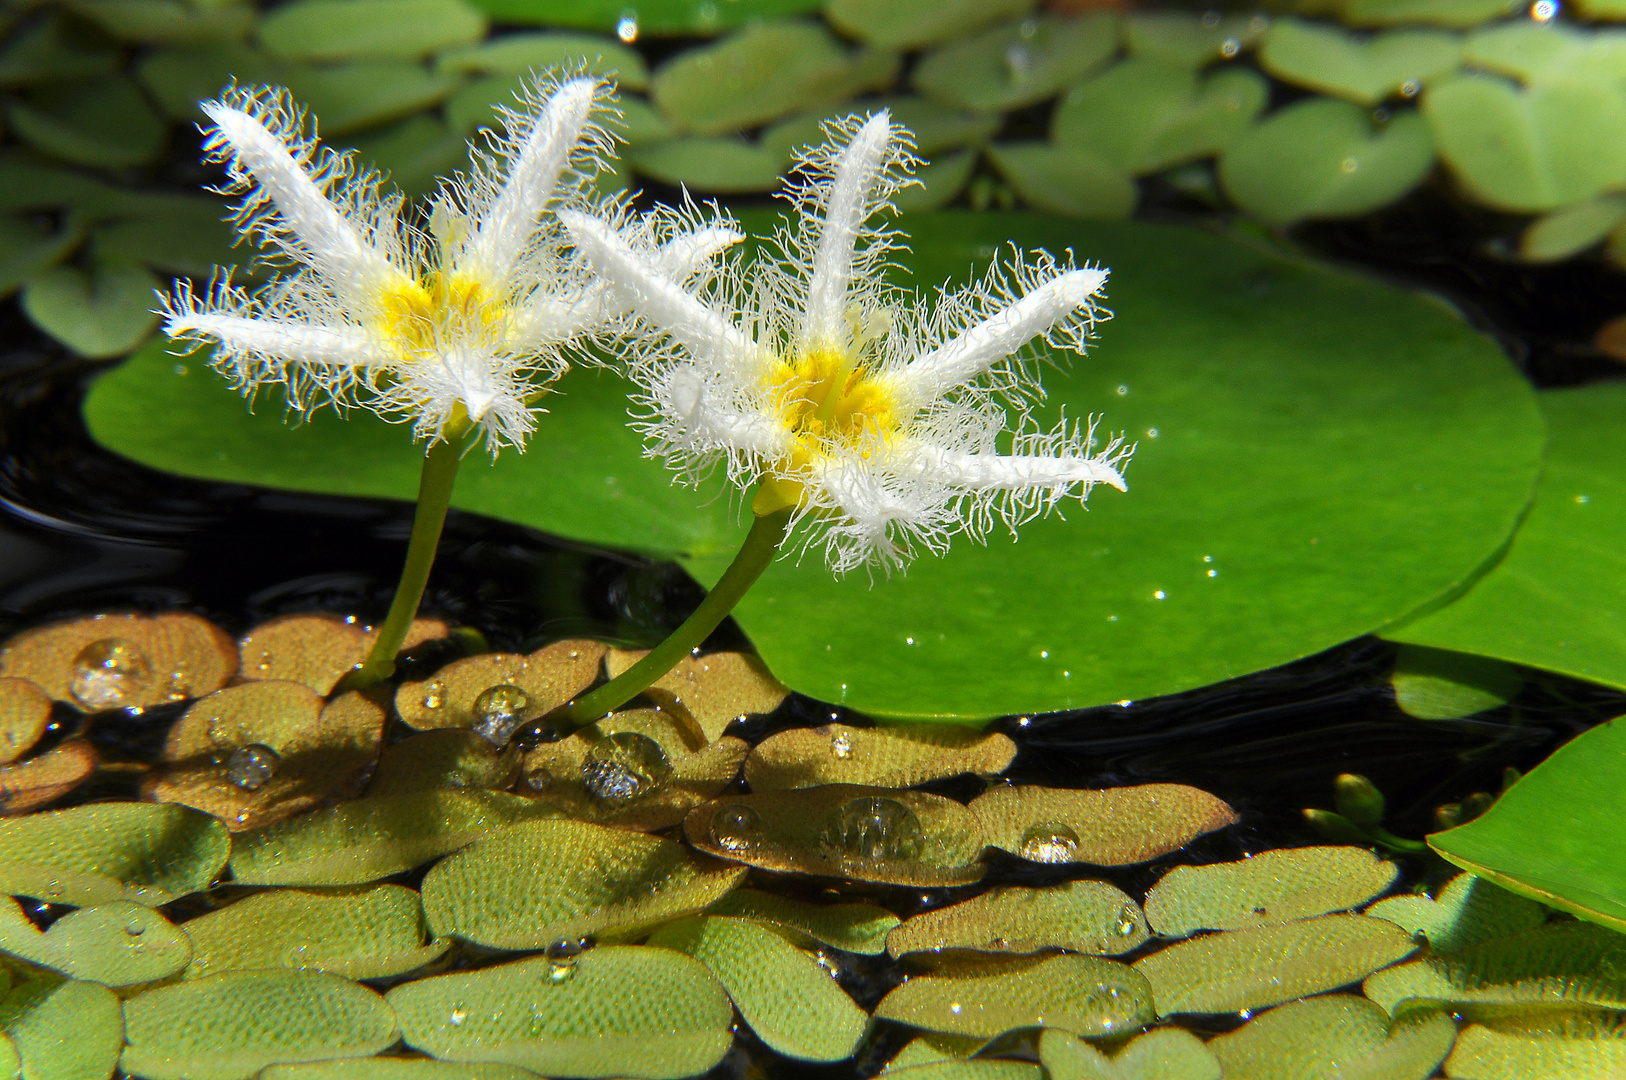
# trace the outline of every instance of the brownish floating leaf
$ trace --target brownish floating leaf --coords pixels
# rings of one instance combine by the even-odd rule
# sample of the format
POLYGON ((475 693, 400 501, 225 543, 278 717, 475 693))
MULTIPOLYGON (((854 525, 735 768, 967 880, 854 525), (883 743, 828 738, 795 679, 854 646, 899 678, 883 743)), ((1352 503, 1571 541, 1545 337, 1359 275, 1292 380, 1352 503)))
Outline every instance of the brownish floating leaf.
MULTIPOLYGON (((777 708, 789 692, 756 656, 734 652, 721 652, 686 658, 644 692, 646 696, 663 706, 671 702, 682 705, 696 720, 708 741, 717 740, 730 723, 749 716, 766 714, 777 708)), ((647 654, 647 650, 611 649, 605 657, 606 672, 611 679, 616 677, 647 654)))
POLYGON ((1175 784, 1149 784, 1101 790, 1054 789, 1038 786, 997 786, 968 804, 980 823, 987 843, 1034 862, 1059 863, 1080 862, 1103 866, 1133 865, 1179 849, 1198 836, 1236 822, 1235 812, 1223 801, 1196 788, 1175 784))
POLYGON ((713 855, 766 869, 919 887, 955 886, 980 880, 986 868, 977 861, 985 844, 976 819, 963 805, 935 794, 857 785, 830 785, 813 788, 735 796, 698 806, 683 820, 685 834, 692 845, 713 855))
POLYGON ((0 765, 14 761, 34 745, 45 732, 53 706, 50 696, 36 684, 26 678, 0 678, 0 765))
POLYGON ((791 789, 846 782, 898 789, 962 774, 994 775, 1006 769, 1016 752, 1015 744, 1002 733, 982 733, 965 725, 927 724, 880 728, 858 728, 832 723, 816 729, 791 729, 771 736, 753 749, 745 764, 746 779, 754 791, 791 789))
POLYGON ((469 730, 452 728, 421 732, 385 748, 365 794, 371 797, 440 788, 472 788, 504 790, 512 786, 520 771, 522 756, 517 746, 496 747, 483 737, 469 730))
POLYGON ((98 757, 90 742, 75 737, 34 758, 0 767, 0 813, 7 816, 24 814, 41 808, 71 792, 87 779, 97 768, 98 757))
POLYGON ((142 708, 212 693, 225 685, 237 669, 237 650, 230 637, 207 620, 189 613, 173 612, 151 617, 139 615, 100 615, 40 627, 12 637, 0 651, 0 675, 30 679, 52 697, 92 712, 116 708, 142 708))
MULTIPOLYGON (((333 615, 312 613, 278 617, 254 628, 239 642, 240 675, 244 680, 300 682, 326 697, 344 675, 364 660, 376 640, 378 632, 333 615)), ((411 624, 400 652, 406 652, 425 642, 446 637, 448 626, 439 619, 417 619, 411 624)))
POLYGON ((1080 880, 1039 888, 1016 886, 998 887, 964 902, 915 915, 887 935, 887 950, 895 957, 911 952, 947 949, 965 949, 1003 953, 1031 953, 1052 948, 1101 955, 1114 955, 1131 951, 1148 939, 1146 920, 1137 902, 1120 890, 1105 882, 1080 880))
POLYGON ((260 681, 225 689, 195 703, 171 729, 162 758, 170 767, 150 776, 143 785, 143 795, 156 801, 186 804, 222 819, 233 832, 261 828, 337 798, 355 794, 365 772, 377 754, 385 718, 383 709, 359 693, 348 693, 329 703, 302 683, 260 681))
POLYGON ((403 683, 396 692, 395 706, 403 721, 414 728, 480 727, 482 723, 516 727, 532 721, 571 700, 596 681, 607 646, 587 639, 556 642, 527 656, 509 653, 490 653, 459 659, 439 670, 430 680, 403 683), (518 696, 509 691, 487 695, 504 687, 518 688, 518 696))
POLYGON ((559 741, 540 744, 525 756, 522 791, 539 797, 572 818, 641 831, 652 831, 678 824, 691 809, 715 795, 736 777, 750 747, 743 741, 729 736, 701 746, 702 737, 685 716, 660 709, 639 709, 613 714, 559 741))

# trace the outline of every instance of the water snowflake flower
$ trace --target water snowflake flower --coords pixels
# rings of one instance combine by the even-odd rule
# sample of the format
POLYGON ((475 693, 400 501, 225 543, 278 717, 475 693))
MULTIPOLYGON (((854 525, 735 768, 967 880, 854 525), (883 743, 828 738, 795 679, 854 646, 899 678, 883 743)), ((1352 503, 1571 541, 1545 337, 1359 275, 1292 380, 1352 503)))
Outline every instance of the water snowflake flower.
MULTIPOLYGON (((609 84, 591 77, 534 82, 505 113, 503 131, 471 147, 472 173, 442 183, 424 229, 410 222, 400 195, 382 193, 381 177, 306 135, 306 117, 283 90, 241 88, 202 106, 209 119, 205 150, 227 169, 240 232, 264 245, 273 261, 294 268, 252 293, 219 276, 202 295, 181 284, 164 302, 165 329, 170 337, 215 345, 215 366, 246 393, 266 384, 283 384, 293 408, 303 411, 325 403, 366 406, 389 420, 413 422, 416 437, 430 442, 479 424, 493 453, 503 444, 521 447, 534 427, 535 399, 568 368, 569 352, 619 316, 602 285, 587 278, 562 250, 556 211, 595 212, 590 183, 613 144, 599 118, 609 112, 609 84)), ((686 279, 740 235, 715 228, 672 236, 655 258, 674 279, 686 279)))
POLYGON ((997 521, 1012 528, 1072 497, 1082 501, 1099 482, 1125 491, 1121 468, 1132 450, 1116 438, 1097 448, 1093 421, 1039 429, 1029 415, 1039 395, 1033 344, 1083 351, 1096 322, 1109 314, 1096 306, 1108 271, 1019 250, 968 288, 939 290, 933 305, 882 280, 888 257, 902 245, 897 230, 871 223, 909 179, 914 164, 909 136, 883 112, 827 124, 825 144, 803 152, 787 194, 796 214, 749 264, 737 260, 714 279, 688 284, 662 268, 658 244, 568 207, 559 214, 580 255, 648 330, 624 350, 645 411, 638 421, 651 449, 694 483, 722 462, 734 484, 757 487, 752 506, 758 516, 793 507, 792 527, 805 522, 802 544, 822 544, 828 564, 837 574, 859 567, 902 568, 921 548, 939 554, 957 533, 983 540, 997 521))

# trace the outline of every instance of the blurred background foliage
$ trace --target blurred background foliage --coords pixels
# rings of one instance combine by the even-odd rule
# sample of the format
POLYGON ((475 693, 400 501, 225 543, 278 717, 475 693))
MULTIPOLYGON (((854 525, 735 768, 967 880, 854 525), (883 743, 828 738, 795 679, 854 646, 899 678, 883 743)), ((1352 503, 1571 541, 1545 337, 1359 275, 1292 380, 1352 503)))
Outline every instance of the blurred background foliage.
POLYGON ((415 197, 467 162, 467 142, 533 69, 582 63, 617 76, 627 145, 617 171, 602 182, 739 199, 768 194, 825 117, 886 106, 916 132, 925 167, 901 209, 1023 207, 1099 220, 1124 219, 1149 205, 1240 214, 1264 229, 1371 213, 1430 183, 1495 222, 1489 253, 1516 262, 1600 257, 1626 266, 1626 25, 1626 0, 1382 0, 1281 0, 1258 9, 1129 8, 1093 0, 300 0, 260 5, 238 0, 12 0, 0 8, 0 93, 4 99, 0 175, 0 296, 20 291, 21 307, 40 328, 89 358, 124 355, 153 332, 152 292, 169 275, 207 277, 214 265, 249 261, 220 220, 221 200, 200 190, 215 174, 195 164, 197 101, 235 82, 284 84, 320 118, 323 139, 355 150, 415 197))

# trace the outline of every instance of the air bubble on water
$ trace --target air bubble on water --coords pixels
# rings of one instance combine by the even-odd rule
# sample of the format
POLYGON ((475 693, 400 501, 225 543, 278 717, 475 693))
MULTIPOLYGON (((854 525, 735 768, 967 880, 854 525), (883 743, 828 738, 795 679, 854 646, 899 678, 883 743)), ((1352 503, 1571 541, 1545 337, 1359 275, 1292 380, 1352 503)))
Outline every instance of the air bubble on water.
POLYGON ((655 740, 636 732, 616 732, 605 736, 593 744, 583 760, 582 771, 583 782, 590 794, 606 802, 623 803, 641 797, 662 784, 671 774, 671 765, 665 752, 655 740))
POLYGON ((86 645, 73 660, 73 676, 70 687, 71 693, 77 703, 91 711, 115 708, 140 695, 150 684, 151 668, 146 656, 131 642, 118 638, 103 638, 86 645))
POLYGON ((1044 822, 1032 826, 1024 832, 1018 853, 1021 857, 1030 861, 1049 864, 1073 862, 1079 847, 1079 839, 1076 832, 1067 824, 1059 822, 1044 822))
POLYGON ((756 845, 761 816, 753 809, 743 804, 732 804, 719 809, 712 819, 709 829, 710 837, 715 845, 725 851, 737 853, 747 851, 756 845))
POLYGON ((846 801, 834 812, 825 832, 825 841, 849 855, 867 859, 898 860, 920 857, 925 845, 925 833, 917 816, 904 804, 894 799, 872 796, 863 796, 846 801))
POLYGON ((523 721, 525 712, 531 705, 530 695, 520 687, 508 683, 487 688, 475 699, 472 709, 472 730, 494 746, 503 746, 523 721))
POLYGON ((445 687, 440 681, 430 683, 421 704, 427 709, 436 710, 442 708, 445 702, 445 687))
POLYGON ((830 741, 831 751, 836 758, 846 760, 852 758, 853 750, 851 738, 846 732, 838 732, 833 734, 830 741))
POLYGON ((233 750, 225 761, 226 781, 239 788, 248 791, 258 790, 274 776, 282 760, 275 750, 262 744, 249 744, 233 750))

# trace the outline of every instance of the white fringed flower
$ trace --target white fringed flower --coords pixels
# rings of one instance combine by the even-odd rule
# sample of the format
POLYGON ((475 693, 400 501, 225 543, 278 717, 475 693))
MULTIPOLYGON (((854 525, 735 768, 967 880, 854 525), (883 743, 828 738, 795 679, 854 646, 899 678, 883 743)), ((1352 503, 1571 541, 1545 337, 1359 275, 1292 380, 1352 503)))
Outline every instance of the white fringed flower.
POLYGON ((719 278, 693 286, 663 270, 654 241, 641 244, 602 220, 566 209, 559 214, 581 256, 651 331, 625 350, 647 412, 639 426, 651 438, 651 451, 696 482, 721 460, 736 485, 760 484, 753 508, 760 514, 793 505, 797 520, 816 524, 801 543, 823 543, 828 564, 838 574, 860 566, 903 567, 920 547, 940 554, 956 532, 983 540, 997 519, 1012 528, 1101 482, 1125 490, 1119 469, 1131 451, 1116 439, 1094 452, 1093 424, 1062 423, 1050 431, 1033 430, 1026 409, 1041 391, 1022 355, 1034 340, 1082 352, 1095 321, 1108 315, 1093 305, 1108 273, 1020 250, 980 282, 959 291, 939 290, 933 311, 919 298, 882 282, 887 256, 900 246, 896 232, 868 224, 909 178, 911 143, 883 112, 827 125, 828 142, 798 159, 803 180, 788 190, 799 219, 751 263, 733 262, 719 278))
MULTIPOLYGON (((236 90, 202 107, 212 122, 205 149, 228 169, 239 230, 294 269, 252 293, 221 277, 201 296, 182 284, 164 302, 165 329, 173 338, 215 344, 215 366, 248 394, 263 384, 283 384, 293 407, 301 411, 326 403, 364 406, 393 421, 411 420, 417 438, 435 441, 455 415, 481 425, 492 453, 505 444, 521 447, 534 426, 533 400, 567 369, 567 351, 621 314, 565 254, 555 212, 564 207, 587 213, 595 208, 587 187, 613 142, 595 116, 608 110, 609 85, 594 78, 537 81, 504 116, 506 135, 487 134, 487 146, 472 146, 473 173, 444 183, 434 200, 427 234, 403 219, 401 197, 381 194, 379 177, 306 135, 305 115, 282 90, 236 90)), ((685 280, 740 235, 713 227, 673 236, 656 260, 674 280, 685 280)))

